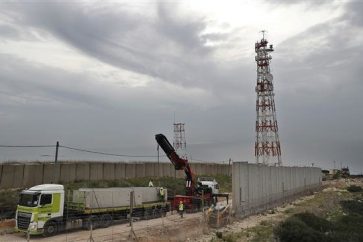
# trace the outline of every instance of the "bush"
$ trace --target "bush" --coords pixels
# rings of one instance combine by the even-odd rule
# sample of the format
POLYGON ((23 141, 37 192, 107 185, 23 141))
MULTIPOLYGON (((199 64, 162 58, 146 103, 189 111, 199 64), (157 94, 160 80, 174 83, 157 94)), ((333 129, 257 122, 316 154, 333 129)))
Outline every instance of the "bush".
POLYGON ((362 190, 362 187, 356 185, 352 185, 350 186, 346 189, 350 192, 362 192, 363 188, 362 190))
POLYGON ((330 241, 330 239, 323 233, 319 231, 317 231, 310 227, 297 216, 292 216, 285 221, 280 224, 275 230, 275 233, 279 238, 281 242, 293 242, 297 241, 306 242, 319 242, 330 241))
POLYGON ((327 232, 331 230, 332 229, 332 225, 330 222, 323 218, 321 218, 311 213, 304 212, 306 213, 301 213, 294 215, 295 217, 299 219, 307 225, 313 229, 320 232, 327 232))

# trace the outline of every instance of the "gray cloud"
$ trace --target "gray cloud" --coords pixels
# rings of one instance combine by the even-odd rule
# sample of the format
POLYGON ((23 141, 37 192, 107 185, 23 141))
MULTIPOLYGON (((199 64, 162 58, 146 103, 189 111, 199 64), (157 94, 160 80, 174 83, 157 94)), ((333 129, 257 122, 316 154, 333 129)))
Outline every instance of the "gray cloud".
POLYGON ((346 4, 346 13, 345 18, 349 19, 352 24, 356 25, 361 27, 363 24, 363 18, 362 14, 363 10, 363 2, 361 1, 351 1, 346 4))
MULTIPOLYGON (((255 111, 255 95, 254 88, 256 77, 254 55, 247 59, 239 57, 232 59, 216 59, 215 54, 235 47, 237 42, 243 42, 243 31, 224 33, 204 33, 210 22, 203 16, 189 15, 180 11, 177 6, 160 3, 149 6, 156 17, 152 19, 119 7, 109 6, 90 6, 77 2, 66 4, 54 2, 47 4, 24 4, 18 3, 3 5, 1 12, 11 20, 0 26, 0 38, 7 41, 23 39, 30 41, 38 41, 35 32, 45 38, 50 35, 90 57, 118 68, 136 72, 158 79, 145 87, 131 88, 107 84, 90 75, 78 74, 0 54, 0 72, 1 88, 0 95, 2 143, 53 143, 58 140, 65 144, 97 149, 108 152, 153 154, 155 150, 154 133, 163 132, 172 140, 173 113, 176 112, 177 121, 186 122, 188 149, 194 159, 211 160, 254 160, 253 154, 255 111), (195 87, 204 92, 199 98, 192 95, 195 87), (175 84, 174 89, 165 87, 165 83, 175 84), (207 46, 208 41, 219 44, 207 46)), ((344 16, 315 26, 276 45, 271 67, 274 75, 277 111, 284 162, 293 165, 309 165, 313 162, 323 166, 332 167, 332 160, 341 161, 357 171, 361 169, 362 146, 363 142, 360 127, 363 111, 361 105, 362 81, 362 45, 354 34, 352 26, 361 31, 360 4, 347 2, 344 16)), ((283 1, 276 1, 281 9, 290 3, 283 1)), ((79 157, 73 153, 67 153, 66 158, 79 157)), ((317 4, 327 4, 324 0, 317 4)), ((3 159, 9 157, 1 153, 3 159)))

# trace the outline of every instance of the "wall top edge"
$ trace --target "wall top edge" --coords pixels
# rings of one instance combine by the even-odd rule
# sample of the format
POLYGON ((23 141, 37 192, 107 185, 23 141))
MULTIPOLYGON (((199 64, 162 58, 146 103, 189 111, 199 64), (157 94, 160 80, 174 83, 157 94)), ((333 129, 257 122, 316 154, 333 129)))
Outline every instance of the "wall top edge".
POLYGON ((260 163, 250 163, 246 161, 234 161, 233 164, 240 164, 253 166, 268 167, 272 167, 281 168, 279 167, 288 168, 308 168, 323 169, 320 167, 304 166, 282 166, 268 165, 260 163))

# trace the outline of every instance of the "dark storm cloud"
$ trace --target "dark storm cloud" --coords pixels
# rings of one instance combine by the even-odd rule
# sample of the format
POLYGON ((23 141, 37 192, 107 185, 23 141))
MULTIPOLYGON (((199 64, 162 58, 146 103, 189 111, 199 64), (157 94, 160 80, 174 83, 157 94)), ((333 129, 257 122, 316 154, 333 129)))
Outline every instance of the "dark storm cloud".
MULTIPOLYGON (((207 24, 203 18, 185 16, 177 13, 177 7, 171 8, 158 3, 154 7, 157 14, 157 19, 148 19, 136 14, 131 15, 126 9, 107 7, 106 9, 88 8, 76 2, 69 4, 60 4, 56 2, 46 4, 19 4, 7 10, 22 13, 21 19, 22 23, 44 29, 91 56, 114 66, 124 68, 135 72, 152 76, 169 82, 191 87, 200 87, 214 91, 220 87, 219 80, 229 81, 230 77, 223 72, 224 68, 230 69, 231 65, 224 67, 212 58, 213 48, 203 45, 209 40, 216 40, 223 41, 223 38, 227 38, 227 34, 213 33, 203 34, 207 24)), ((238 72, 239 68, 237 68, 232 72, 238 72)))

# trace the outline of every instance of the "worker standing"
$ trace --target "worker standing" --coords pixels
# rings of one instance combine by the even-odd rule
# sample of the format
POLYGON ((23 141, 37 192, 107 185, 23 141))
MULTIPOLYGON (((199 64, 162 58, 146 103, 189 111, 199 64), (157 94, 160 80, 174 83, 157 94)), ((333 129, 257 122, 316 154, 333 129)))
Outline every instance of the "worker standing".
POLYGON ((150 179, 148 186, 151 187, 153 187, 154 186, 152 180, 150 179))
POLYGON ((181 218, 183 218, 184 206, 183 201, 180 201, 179 203, 179 207, 178 208, 181 218))

